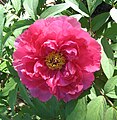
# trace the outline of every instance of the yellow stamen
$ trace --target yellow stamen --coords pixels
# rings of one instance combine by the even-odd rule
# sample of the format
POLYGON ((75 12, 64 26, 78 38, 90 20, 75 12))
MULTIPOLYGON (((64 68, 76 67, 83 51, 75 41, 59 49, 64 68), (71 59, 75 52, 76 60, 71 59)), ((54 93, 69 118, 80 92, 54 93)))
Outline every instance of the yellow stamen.
POLYGON ((47 56, 45 61, 47 66, 51 69, 53 70, 57 69, 61 69, 62 67, 65 63, 65 58, 61 53, 57 52, 54 51, 54 52, 49 53, 47 56))

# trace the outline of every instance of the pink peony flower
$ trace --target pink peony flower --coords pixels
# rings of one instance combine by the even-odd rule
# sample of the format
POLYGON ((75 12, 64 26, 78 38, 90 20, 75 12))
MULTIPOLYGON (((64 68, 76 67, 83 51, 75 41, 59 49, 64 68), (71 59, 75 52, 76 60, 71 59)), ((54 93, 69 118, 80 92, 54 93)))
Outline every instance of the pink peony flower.
POLYGON ((14 62, 12 63, 17 71, 22 82, 30 91, 31 95, 35 97, 44 102, 50 99, 54 95, 59 100, 61 99, 67 102, 78 97, 83 91, 89 88, 94 80, 94 72, 100 70, 100 54, 101 48, 99 44, 86 32, 82 30, 79 22, 75 18, 64 16, 60 17, 55 17, 57 18, 52 17, 45 19, 38 20, 33 24, 16 39, 15 44, 16 50, 13 55, 14 62))

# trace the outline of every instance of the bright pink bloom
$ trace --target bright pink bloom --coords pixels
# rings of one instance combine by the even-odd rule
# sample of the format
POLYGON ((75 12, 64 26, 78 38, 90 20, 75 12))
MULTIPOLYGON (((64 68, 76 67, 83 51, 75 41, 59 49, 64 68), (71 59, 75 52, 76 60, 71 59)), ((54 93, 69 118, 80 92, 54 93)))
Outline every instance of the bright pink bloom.
POLYGON ((58 100, 62 99, 66 102, 72 99, 76 99, 83 91, 89 88, 94 80, 94 72, 100 69, 100 58, 101 52, 100 54, 101 49, 99 44, 86 32, 82 30, 79 22, 75 18, 63 16, 61 17, 53 17, 45 19, 38 20, 33 24, 24 32, 18 37, 15 43, 16 50, 13 55, 14 60, 13 64, 18 73, 22 83, 26 85, 32 95, 42 101, 46 101, 50 99, 52 95, 56 96, 58 100))

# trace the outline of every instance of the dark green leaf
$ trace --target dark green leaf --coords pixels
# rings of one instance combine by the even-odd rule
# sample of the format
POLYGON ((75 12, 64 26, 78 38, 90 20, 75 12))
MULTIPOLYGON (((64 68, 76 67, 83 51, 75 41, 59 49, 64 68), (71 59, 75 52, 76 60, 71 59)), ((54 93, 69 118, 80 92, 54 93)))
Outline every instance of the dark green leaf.
POLYGON ((0 114, 6 112, 7 108, 5 105, 0 105, 0 114))
POLYGON ((113 98, 117 98, 116 86, 117 84, 117 76, 113 76, 115 77, 110 78, 105 85, 104 88, 105 93, 108 97, 113 98))
POLYGON ((115 23, 113 23, 111 27, 110 27, 105 31, 104 36, 111 39, 115 42, 117 42, 117 31, 116 33, 117 28, 117 24, 115 23))
POLYGON ((30 97, 28 93, 27 94, 27 90, 21 82, 19 78, 17 77, 16 76, 15 80, 18 84, 19 92, 20 90, 20 95, 21 95, 23 100, 28 104, 33 107, 34 106, 31 100, 30 101, 30 97))
POLYGON ((31 116, 27 113, 26 114, 25 113, 22 119, 23 120, 27 120, 25 119, 29 120, 32 120, 31 116))
POLYGON ((16 29, 26 26, 32 25, 31 24, 35 21, 31 20, 21 20, 16 22, 12 25, 11 30, 14 31, 16 29))
POLYGON ((103 96, 100 96, 96 97, 97 98, 91 100, 88 105, 87 107, 87 111, 86 120, 104 120, 104 115, 106 108, 106 101, 104 97, 103 96))
POLYGON ((98 5, 102 3, 102 0, 87 0, 88 9, 90 14, 91 15, 94 11, 98 5))
POLYGON ((113 51, 107 39, 106 38, 102 38, 101 41, 105 54, 106 52, 107 57, 113 60, 114 58, 113 51))
POLYGON ((18 87, 16 86, 14 90, 13 88, 13 90, 9 92, 8 101, 8 103, 11 109, 13 114, 14 114, 14 107, 16 103, 17 95, 18 87))
POLYGON ((45 18, 56 15, 56 14, 60 13, 65 10, 69 8, 70 6, 66 3, 61 3, 63 4, 59 4, 52 6, 44 11, 40 16, 40 18, 45 18))
POLYGON ((40 101, 37 99, 33 99, 33 102, 35 106, 35 110, 37 110, 34 112, 38 112, 36 114, 40 117, 44 119, 57 119, 59 114, 59 104, 57 100, 53 97, 53 98, 48 101, 49 102, 44 103, 40 101), (40 107, 37 107, 38 106, 40 107))
POLYGON ((5 116, 1 114, 0 115, 1 120, 11 120, 5 116))
POLYGON ((92 31, 97 31, 106 21, 107 23, 107 21, 109 18, 109 13, 107 12, 103 13, 102 13, 98 15, 92 19, 92 31))
POLYGON ((18 86, 19 86, 19 90, 23 100, 27 103, 32 106, 34 106, 30 99, 29 94, 28 94, 26 89, 23 84, 22 86, 22 83, 19 83, 18 86))
POLYGON ((81 25, 83 28, 87 28, 89 31, 89 21, 84 17, 83 17, 79 20, 81 24, 81 25))

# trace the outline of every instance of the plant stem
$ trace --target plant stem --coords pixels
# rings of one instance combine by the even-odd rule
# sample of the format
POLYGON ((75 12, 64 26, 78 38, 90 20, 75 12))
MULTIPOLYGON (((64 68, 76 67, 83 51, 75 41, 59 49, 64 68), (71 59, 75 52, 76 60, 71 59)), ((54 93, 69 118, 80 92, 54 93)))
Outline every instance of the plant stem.
POLYGON ((89 32, 92 37, 92 29, 91 20, 91 16, 89 19, 89 32))
POLYGON ((109 104, 116 110, 117 110, 117 109, 111 101, 110 99, 109 101, 109 99, 102 91, 94 82, 95 87, 99 90, 99 91, 102 96, 104 96, 104 97, 109 104))

